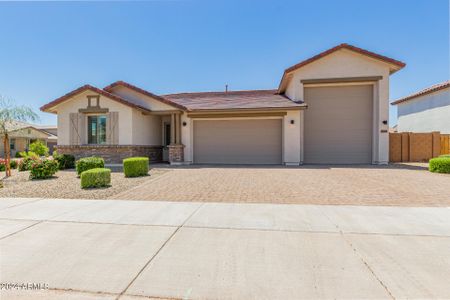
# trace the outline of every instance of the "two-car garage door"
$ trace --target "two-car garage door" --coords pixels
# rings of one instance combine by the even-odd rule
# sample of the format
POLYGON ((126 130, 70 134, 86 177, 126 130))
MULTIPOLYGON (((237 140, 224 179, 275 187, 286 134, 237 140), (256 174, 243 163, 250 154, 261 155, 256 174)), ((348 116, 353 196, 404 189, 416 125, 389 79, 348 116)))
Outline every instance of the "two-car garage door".
POLYGON ((282 119, 228 119, 226 120, 194 120, 194 163, 203 164, 282 164, 282 119))
POLYGON ((372 148, 373 98, 373 85, 350 85, 346 86, 309 87, 305 88, 305 100, 308 106, 305 112, 304 129, 304 162, 318 164, 364 164, 372 162, 372 148))

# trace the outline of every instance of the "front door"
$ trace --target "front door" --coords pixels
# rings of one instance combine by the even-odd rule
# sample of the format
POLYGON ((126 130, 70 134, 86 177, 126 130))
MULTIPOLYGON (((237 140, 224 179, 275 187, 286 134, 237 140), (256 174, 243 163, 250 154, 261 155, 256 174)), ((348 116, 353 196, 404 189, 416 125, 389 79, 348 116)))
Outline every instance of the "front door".
POLYGON ((170 145, 171 141, 171 127, 170 123, 164 123, 164 138, 163 157, 163 161, 169 161, 169 154, 167 146, 170 145))

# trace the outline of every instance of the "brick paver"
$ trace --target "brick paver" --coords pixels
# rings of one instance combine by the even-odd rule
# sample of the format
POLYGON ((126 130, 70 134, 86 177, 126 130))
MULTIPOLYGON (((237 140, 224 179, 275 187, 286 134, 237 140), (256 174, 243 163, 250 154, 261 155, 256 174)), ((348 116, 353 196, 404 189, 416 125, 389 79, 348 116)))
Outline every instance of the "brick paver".
POLYGON ((137 187, 114 196, 115 199, 183 201, 222 202, 273 203, 320 204, 373 205, 430 206, 450 206, 450 175, 430 173, 421 166, 407 166, 354 166, 350 167, 328 166, 305 166, 293 168, 283 167, 192 167, 174 169, 154 180, 149 181, 137 187))

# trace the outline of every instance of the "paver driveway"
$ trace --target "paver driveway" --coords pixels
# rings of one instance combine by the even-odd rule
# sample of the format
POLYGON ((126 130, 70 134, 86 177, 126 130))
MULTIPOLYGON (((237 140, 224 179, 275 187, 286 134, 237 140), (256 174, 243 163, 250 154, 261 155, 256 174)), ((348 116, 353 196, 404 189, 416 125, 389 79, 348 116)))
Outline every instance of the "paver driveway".
POLYGON ((152 181, 146 183, 133 189, 114 196, 115 199, 150 200, 179 201, 273 203, 318 204, 384 205, 421 206, 450 206, 450 175, 429 173, 424 166, 396 166, 305 166, 293 168, 283 167, 195 167, 177 168, 152 181))

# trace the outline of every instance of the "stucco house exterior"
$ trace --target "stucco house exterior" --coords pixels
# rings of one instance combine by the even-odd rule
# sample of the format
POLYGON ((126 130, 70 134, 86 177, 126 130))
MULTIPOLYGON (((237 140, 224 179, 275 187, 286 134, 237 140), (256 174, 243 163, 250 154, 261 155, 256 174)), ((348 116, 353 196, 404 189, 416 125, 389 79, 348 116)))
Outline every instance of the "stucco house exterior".
MULTIPOLYGON (((11 157, 15 157, 16 153, 28 150, 30 144, 35 141, 40 140, 49 147, 49 152, 52 153, 51 146, 57 143, 57 135, 45 130, 38 125, 31 124, 23 122, 15 121, 14 122, 8 123, 7 126, 9 133, 9 139, 10 145, 11 157)), ((4 140, 3 136, 1 136, 0 151, 0 156, 5 158, 4 140)))
POLYGON ((392 105, 397 105, 398 124, 397 128, 398 132, 429 132, 438 131, 445 134, 450 134, 450 81, 445 81, 422 90, 392 102, 392 105))
POLYGON ((158 95, 120 80, 104 88, 85 85, 43 106, 42 111, 58 114, 58 152, 73 154, 77 157, 95 155, 103 156, 108 163, 119 163, 125 157, 143 155, 150 157, 152 161, 168 161, 173 164, 274 164, 297 165, 304 163, 343 164, 384 164, 388 162, 388 136, 389 76, 404 67, 405 63, 347 44, 341 44, 286 69, 281 79, 278 89, 265 90, 186 93, 158 95))

